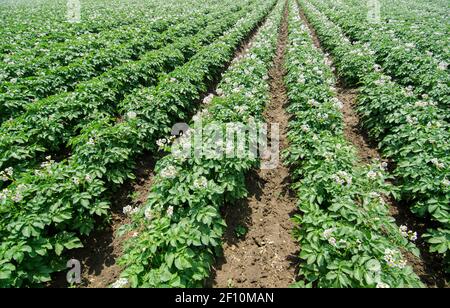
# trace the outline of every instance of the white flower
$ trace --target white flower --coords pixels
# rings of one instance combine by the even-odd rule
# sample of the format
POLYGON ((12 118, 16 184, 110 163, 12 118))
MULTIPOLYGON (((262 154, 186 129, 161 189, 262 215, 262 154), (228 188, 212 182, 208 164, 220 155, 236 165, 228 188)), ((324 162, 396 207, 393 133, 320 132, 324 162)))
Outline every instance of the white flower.
POLYGON ((298 83, 303 84, 305 84, 306 80, 304 76, 305 75, 300 75, 298 79, 298 83))
POLYGON ((159 148, 160 148, 164 147, 167 142, 168 141, 164 138, 157 140, 156 143, 159 148))
POLYGON ((14 84, 17 83, 17 78, 13 78, 9 81, 14 84))
POLYGON ((410 124, 412 125, 417 124, 418 120, 418 118, 416 117, 412 117, 409 115, 406 116, 406 121, 410 124))
POLYGON ((446 179, 444 179, 443 181, 442 179, 442 184, 445 186, 449 187, 450 185, 450 180, 446 179))
POLYGON ((333 175, 332 178, 333 179, 340 185, 343 185, 345 182, 349 187, 352 183, 352 178, 347 172, 343 171, 339 171, 338 173, 333 175))
POLYGON ((79 185, 80 184, 80 180, 78 178, 74 177, 73 176, 72 181, 75 185, 79 185))
POLYGON ((371 170, 371 171, 368 172, 367 176, 369 179, 373 179, 377 177, 377 173, 371 170))
POLYGON ((389 249, 385 249, 384 255, 384 259, 389 267, 396 268, 403 268, 406 266, 406 262, 407 261, 403 260, 401 253, 394 251, 396 250, 389 249))
POLYGON ((334 228, 331 228, 324 230, 323 234, 322 234, 324 238, 328 240, 331 236, 331 235, 334 231, 334 228))
POLYGON ((439 160, 435 158, 434 158, 430 160, 431 164, 432 162, 434 166, 435 164, 435 167, 439 169, 442 169, 446 166, 441 162, 439 162, 439 160))
POLYGON ((399 231, 400 233, 403 237, 407 237, 408 236, 408 232, 407 227, 408 226, 402 225, 399 227, 399 231))
POLYGON ((12 200, 17 203, 22 201, 23 199, 23 197, 20 191, 17 191, 13 197, 12 200))
POLYGON ((381 198, 381 195, 377 192, 371 192, 369 195, 370 197, 374 199, 379 198, 381 198))
POLYGON ((144 212, 144 215, 147 220, 150 221, 153 219, 153 215, 152 211, 150 207, 147 207, 144 212))
POLYGON ((5 182, 6 181, 10 180, 9 179, 9 178, 3 170, 1 173, 0 171, 0 180, 5 182))
POLYGON ((202 176, 194 180, 193 184, 194 188, 198 189, 202 189, 207 187, 208 181, 205 177, 202 176))
POLYGON ((93 178, 91 175, 87 174, 85 177, 85 181, 90 182, 94 179, 93 178))
POLYGON ((224 91, 222 89, 218 88, 216 91, 217 95, 219 96, 223 96, 224 95, 224 91))
POLYGON ((380 65, 376 64, 375 63, 374 68, 375 72, 380 72, 382 69, 380 65))
POLYGON ((235 106, 234 109, 240 114, 241 114, 245 113, 248 109, 248 107, 244 105, 240 105, 242 106, 235 106))
POLYGON ((319 107, 320 106, 319 102, 315 101, 317 100, 311 99, 309 101, 308 99, 308 104, 315 107, 319 107))
POLYGON ((413 242, 417 240, 418 237, 417 232, 414 232, 410 231, 409 230, 408 235, 409 240, 413 242))
POLYGON ((131 111, 126 114, 127 118, 131 120, 136 119, 137 115, 136 112, 132 111, 131 111))
POLYGON ((132 206, 128 205, 124 207, 123 210, 123 214, 127 215, 131 213, 133 209, 132 206))
POLYGON ((170 78, 170 82, 174 82, 172 83, 177 82, 177 79, 175 78, 170 78))
POLYGON ((5 189, 1 191, 0 194, 0 204, 2 204, 7 200, 9 193, 10 193, 8 189, 5 189))
POLYGON ((173 166, 168 166, 161 171, 161 176, 164 178, 174 178, 177 174, 177 169, 173 166))
POLYGON ((211 94, 207 96, 203 99, 203 104, 206 104, 207 105, 211 103, 214 97, 214 96, 215 95, 211 94))
POLYGON ((133 232, 131 236, 134 238, 135 238, 140 234, 136 231, 134 232, 133 232))
POLYGON ((307 132, 311 129, 310 128, 308 124, 303 124, 301 127, 301 128, 303 132, 307 132))
POLYGON ((332 100, 334 105, 337 108, 341 110, 343 109, 344 105, 339 99, 335 98, 333 98, 333 100, 332 100))
POLYGON ((5 169, 5 173, 10 177, 14 176, 13 175, 13 168, 11 167, 9 167, 5 169))
POLYGON ((167 210, 167 212, 166 212, 169 217, 172 217, 174 209, 174 208, 173 206, 169 206, 167 210))
POLYGON ((124 278, 121 278, 119 279, 111 285, 111 288, 122 288, 128 284, 128 279, 124 278))
POLYGON ((377 283, 376 288, 389 288, 391 287, 387 284, 380 281, 380 282, 377 283))
POLYGON ((446 70, 448 66, 448 63, 444 62, 446 61, 442 61, 438 64, 438 68, 441 70, 446 70))
POLYGON ((328 239, 329 244, 333 246, 336 246, 336 239, 333 237, 332 237, 328 239))
POLYGON ((95 140, 93 138, 89 138, 88 142, 86 143, 89 145, 95 145, 95 140))

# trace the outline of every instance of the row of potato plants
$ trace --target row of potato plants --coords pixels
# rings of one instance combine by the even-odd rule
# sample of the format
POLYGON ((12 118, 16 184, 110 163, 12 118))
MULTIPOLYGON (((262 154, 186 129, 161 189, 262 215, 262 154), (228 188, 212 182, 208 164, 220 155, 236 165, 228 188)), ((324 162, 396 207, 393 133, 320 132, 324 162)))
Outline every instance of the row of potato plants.
POLYGON ((396 38, 394 34, 378 27, 374 27, 373 24, 367 21, 367 17, 363 18, 357 13, 353 13, 355 10, 359 12, 358 8, 351 5, 345 5, 340 2, 331 3, 314 0, 309 1, 332 21, 341 27, 348 38, 367 44, 371 50, 373 50, 377 61, 383 68, 386 72, 404 86, 410 86, 417 95, 421 95, 424 100, 428 101, 432 100, 438 104, 450 120, 450 74, 448 70, 448 63, 436 59, 430 54, 417 49, 414 42, 404 42, 396 38))
MULTIPOLYGON (((418 287, 422 285, 402 254, 402 250, 408 250, 418 255, 417 247, 404 237, 390 215, 384 196, 392 194, 392 187, 386 183, 387 178, 385 163, 379 161, 364 165, 358 161, 355 148, 346 141, 343 130, 342 102, 336 98, 335 80, 328 60, 321 51, 315 47, 306 25, 300 20, 298 6, 290 13, 289 40, 285 64, 287 71, 285 79, 289 101, 288 111, 292 117, 289 124, 288 138, 290 145, 284 154, 285 161, 291 168, 294 182, 293 187, 297 193, 300 213, 294 217, 299 225, 295 233, 301 248, 300 276, 306 280, 307 286, 324 287, 418 287)), ((410 236, 414 241, 414 234, 410 232, 410 236)), ((297 285, 304 285, 303 281, 297 285)))
MULTIPOLYGON (((206 25, 220 16, 220 10, 225 8, 221 7, 217 13, 206 14, 209 10, 201 9, 181 18, 175 26, 167 29, 172 22, 166 22, 173 17, 160 20, 148 25, 147 29, 143 31, 134 31, 134 37, 120 45, 113 44, 108 48, 95 51, 71 63, 67 66, 58 67, 52 70, 47 70, 44 75, 26 78, 3 84, 4 93, 0 93, 0 121, 22 114, 27 109, 27 105, 38 100, 59 92, 72 92, 78 84, 96 77, 109 70, 134 60, 139 60, 140 55, 144 55, 151 50, 159 49, 178 40, 178 39, 201 29, 206 25), (157 31, 168 30, 161 33, 157 31)), ((237 11, 241 8, 237 6, 233 10, 237 11)))
MULTIPOLYGON (((86 128, 74 143, 74 152, 67 161, 57 162, 50 159, 42 164, 42 168, 24 175, 0 192, 0 286, 15 286, 28 285, 48 281, 51 273, 64 268, 64 251, 82 246, 79 235, 88 235, 94 228, 97 218, 107 216, 110 205, 109 201, 115 188, 128 179, 133 178, 134 163, 138 155, 155 148, 156 140, 167 134, 172 124, 184 118, 195 107, 195 103, 206 90, 212 76, 216 75, 226 64, 239 44, 264 17, 274 3, 256 2, 248 14, 241 18, 236 14, 223 17, 222 22, 228 30, 219 38, 201 49, 190 61, 163 77, 157 86, 140 90, 120 103, 124 116, 117 121, 104 118, 86 128)), ((206 28, 203 32, 210 42, 217 36, 220 23, 206 28)))
MULTIPOLYGON (((268 72, 276 49, 279 28, 284 9, 284 1, 279 1, 276 6, 256 35, 246 53, 233 61, 232 65, 222 76, 222 80, 217 89, 217 96, 207 96, 204 101, 204 108, 196 114, 192 121, 201 121, 201 125, 191 122, 191 127, 178 139, 172 145, 159 142, 163 148, 170 153, 157 163, 155 177, 146 204, 140 207, 126 210, 131 217, 132 222, 122 227, 119 234, 132 234, 131 238, 125 242, 123 254, 118 262, 124 269, 120 278, 112 287, 200 287, 210 274, 210 270, 216 256, 220 253, 222 237, 226 226, 220 211, 224 203, 231 203, 246 196, 245 175, 250 169, 258 165, 258 158, 250 155, 239 158, 232 155, 236 149, 235 136, 228 140, 216 137, 217 131, 224 132, 231 127, 237 128, 252 123, 257 125, 263 121, 262 113, 269 98, 268 72)), ((245 143, 250 142, 251 136, 245 135, 245 143)))
MULTIPOLYGON (((137 1, 125 2, 121 0, 84 0, 81 4, 81 23, 68 23, 67 18, 67 0, 28 0, 0 2, 0 59, 6 56, 23 53, 27 53, 32 50, 37 51, 36 55, 44 55, 49 47, 54 44, 73 41, 80 36, 98 33, 134 23, 142 18, 148 17, 150 19, 155 16, 151 13, 158 10, 164 15, 187 1, 151 1, 137 1)), ((191 8, 194 1, 190 1, 186 4, 191 8)))
POLYGON ((64 93, 30 104, 24 114, 14 119, 4 122, 0 128, 0 169, 12 168, 17 176, 25 170, 34 168, 42 162, 46 156, 59 152, 67 146, 71 139, 79 134, 80 130, 91 122, 119 114, 117 106, 121 100, 129 95, 133 96, 143 86, 148 86, 156 84, 161 76, 187 61, 203 46, 220 35, 238 19, 246 14, 247 8, 209 22, 208 31, 200 31, 208 19, 205 15, 198 17, 198 22, 186 22, 192 26, 180 26, 181 30, 191 33, 160 49, 151 51, 142 56, 140 60, 129 62, 108 71, 98 77, 79 85, 73 93, 64 93))
POLYGON ((315 29, 325 48, 333 55, 338 73, 349 84, 360 87, 358 98, 358 110, 363 125, 371 138, 379 142, 383 155, 394 163, 392 173, 399 191, 398 199, 403 206, 409 206, 412 212, 418 216, 427 220, 428 231, 423 236, 430 245, 430 251, 443 255, 448 271, 450 263, 450 140, 450 126, 443 118, 441 110, 431 103, 420 100, 406 88, 400 86, 383 73, 371 51, 361 43, 350 43, 341 30, 312 6, 302 2, 302 8, 315 29))

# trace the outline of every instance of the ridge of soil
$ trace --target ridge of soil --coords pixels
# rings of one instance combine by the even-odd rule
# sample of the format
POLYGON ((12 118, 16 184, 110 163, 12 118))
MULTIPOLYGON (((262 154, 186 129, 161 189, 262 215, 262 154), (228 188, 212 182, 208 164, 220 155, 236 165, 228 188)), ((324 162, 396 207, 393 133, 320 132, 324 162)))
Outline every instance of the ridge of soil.
MULTIPOLYGON (((315 46, 322 51, 330 61, 332 70, 335 75, 337 82, 335 86, 337 91, 337 98, 342 102, 344 106, 342 110, 344 123, 344 133, 345 137, 357 150, 359 160, 361 164, 368 164, 374 159, 382 159, 382 156, 378 150, 376 145, 369 138, 366 132, 362 129, 359 117, 355 109, 357 103, 358 89, 348 87, 335 72, 336 70, 333 64, 333 60, 325 52, 316 33, 314 28, 309 22, 302 9, 299 5, 299 14, 309 30, 315 46)), ((397 225, 407 225, 408 229, 418 232, 419 237, 415 244, 419 248, 421 255, 420 259, 407 251, 402 251, 404 256, 415 272, 426 286, 431 288, 440 287, 449 287, 443 267, 441 258, 429 252, 425 241, 419 236, 427 231, 425 224, 412 214, 408 209, 409 205, 396 202, 393 197, 389 196, 384 198, 389 208, 390 215, 394 217, 397 225)))
MULTIPOLYGON (((266 288, 275 287, 287 287, 295 281, 298 247, 291 233, 294 228, 291 218, 296 212, 296 197, 289 188, 291 182, 288 168, 280 164, 276 169, 268 170, 253 170, 247 177, 246 182, 249 193, 247 199, 234 204, 227 204, 224 209, 224 216, 228 226, 224 239, 223 254, 213 272, 210 284, 214 287, 262 287, 266 288), (247 228, 248 232, 242 237, 237 236, 235 229, 241 226, 247 228)), ((288 8, 286 4, 279 34, 276 54, 273 65, 269 72, 270 94, 270 102, 264 113, 265 118, 267 123, 279 123, 280 131, 280 146, 283 151, 287 146, 287 140, 286 136, 289 117, 283 108, 287 101, 286 91, 283 78, 285 74, 284 65, 284 58, 287 42, 287 18, 288 8)))

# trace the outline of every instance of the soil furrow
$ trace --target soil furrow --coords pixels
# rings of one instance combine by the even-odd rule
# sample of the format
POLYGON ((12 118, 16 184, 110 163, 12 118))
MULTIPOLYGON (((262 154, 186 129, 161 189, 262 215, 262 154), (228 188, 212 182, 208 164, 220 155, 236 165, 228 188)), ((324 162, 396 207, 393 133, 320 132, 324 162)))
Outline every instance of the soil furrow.
MULTIPOLYGON (((280 163, 274 170, 254 170, 247 178, 248 198, 237 204, 227 205, 224 211, 228 227, 225 237, 224 254, 214 272, 212 286, 217 287, 288 287, 291 283, 295 282, 298 247, 291 234, 295 224, 290 220, 296 209, 296 198, 289 188, 291 182, 289 178, 289 170, 280 163), (235 233, 238 227, 243 227, 248 230, 245 236, 240 237, 235 233)), ((286 6, 278 39, 277 51, 272 68, 269 72, 270 81, 270 101, 264 114, 267 123, 278 123, 280 131, 280 143, 281 151, 287 147, 287 134, 288 116, 283 107, 287 102, 287 97, 283 79, 285 72, 283 64, 287 41, 287 6, 286 6)))

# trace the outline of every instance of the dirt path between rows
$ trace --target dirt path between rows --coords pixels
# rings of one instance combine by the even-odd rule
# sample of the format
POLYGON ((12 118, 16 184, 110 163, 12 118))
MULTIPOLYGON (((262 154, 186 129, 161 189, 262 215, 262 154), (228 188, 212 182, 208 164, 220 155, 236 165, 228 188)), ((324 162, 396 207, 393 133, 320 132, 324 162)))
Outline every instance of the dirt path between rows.
MULTIPOLYGON (((236 204, 227 205, 224 210, 228 228, 225 235, 224 254, 213 273, 213 287, 258 287, 271 288, 287 287, 295 281, 298 246, 292 236, 294 224, 290 219, 296 210, 296 199, 290 188, 289 170, 281 164, 275 169, 253 171, 247 178, 248 198, 236 204), (236 233, 236 227, 244 227, 249 231, 243 236, 239 237, 236 233)), ((287 97, 283 79, 285 73, 283 64, 287 40, 287 6, 286 6, 279 35, 277 50, 273 66, 269 72, 270 82, 270 101, 264 114, 267 123, 279 123, 280 131, 280 143, 281 151, 287 147, 287 134, 288 117, 283 107, 287 102, 287 97)))
MULTIPOLYGON (((358 89, 350 88, 335 74, 337 82, 335 86, 337 91, 337 97, 343 104, 344 134, 346 138, 357 150, 360 165, 361 164, 369 164, 375 159, 383 159, 375 144, 370 140, 365 131, 361 128, 359 117, 355 109, 357 103, 358 89)), ((428 248, 424 241, 420 237, 416 243, 421 252, 421 258, 417 258, 409 252, 405 251, 403 253, 408 262, 413 268, 415 272, 428 287, 448 287, 443 269, 441 260, 428 252, 428 248)), ((389 207, 390 214, 395 218, 398 225, 407 225, 410 230, 417 231, 419 235, 426 232, 426 227, 424 223, 420 221, 407 209, 408 205, 398 203, 391 197, 386 197, 385 200, 389 207)), ((299 5, 299 14, 301 18, 307 26, 313 39, 314 45, 326 55, 321 45, 320 40, 311 24, 310 24, 301 7, 299 5)), ((327 56, 333 72, 337 72, 333 65, 333 59, 327 56)), ((392 169, 392 165, 389 161, 390 165, 390 169, 392 169)))

